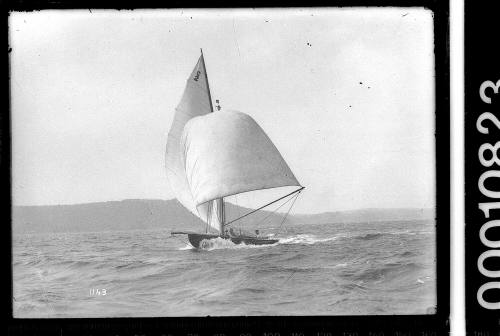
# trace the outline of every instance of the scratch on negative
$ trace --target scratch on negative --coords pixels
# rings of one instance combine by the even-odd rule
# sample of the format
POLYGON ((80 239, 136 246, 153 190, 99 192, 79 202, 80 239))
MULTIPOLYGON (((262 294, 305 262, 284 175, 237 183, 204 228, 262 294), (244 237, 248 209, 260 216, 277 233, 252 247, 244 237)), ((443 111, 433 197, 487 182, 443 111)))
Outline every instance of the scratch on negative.
POLYGON ((235 42, 237 46, 239 56, 241 59, 241 55, 238 42, 237 39, 237 37, 235 27, 235 21, 233 16, 233 20, 232 22, 233 26, 233 30, 234 34, 235 42))

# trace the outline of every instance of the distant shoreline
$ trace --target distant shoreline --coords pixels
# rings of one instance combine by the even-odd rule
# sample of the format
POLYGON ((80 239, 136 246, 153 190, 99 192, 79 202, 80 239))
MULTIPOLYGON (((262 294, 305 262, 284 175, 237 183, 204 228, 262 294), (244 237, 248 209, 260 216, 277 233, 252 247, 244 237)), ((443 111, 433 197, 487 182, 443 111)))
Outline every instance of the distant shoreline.
MULTIPOLYGON (((14 234, 30 232, 34 233, 53 232, 88 232, 121 231, 168 228, 198 229, 204 225, 202 221, 187 210, 176 200, 126 199, 128 200, 58 205, 20 205, 12 207, 12 230, 14 234)), ((435 209, 403 208, 389 208, 375 209, 365 209, 319 213, 315 214, 292 214, 287 217, 287 223, 292 225, 299 224, 307 225, 312 224, 334 224, 388 221, 425 220, 433 220, 435 216, 435 209)), ((270 220, 279 222, 284 213, 273 213, 261 210, 263 216, 270 216, 270 220)), ((228 203, 228 212, 243 213, 251 210, 228 203)))
MULTIPOLYGON (((111 203, 132 202, 174 202, 178 201, 175 198, 171 199, 148 199, 132 198, 130 199, 113 200, 103 201, 97 201, 77 203, 51 204, 13 204, 12 207, 22 208, 23 207, 55 207, 78 206, 83 206, 90 205, 111 203)), ((338 213, 342 212, 343 213, 360 211, 379 210, 388 210, 392 211, 401 210, 434 211, 435 208, 403 207, 385 207, 375 208, 372 207, 368 208, 359 208, 343 210, 333 211, 328 211, 312 213, 297 213, 294 215, 303 215, 307 216, 312 215, 318 215, 328 213, 338 213)))

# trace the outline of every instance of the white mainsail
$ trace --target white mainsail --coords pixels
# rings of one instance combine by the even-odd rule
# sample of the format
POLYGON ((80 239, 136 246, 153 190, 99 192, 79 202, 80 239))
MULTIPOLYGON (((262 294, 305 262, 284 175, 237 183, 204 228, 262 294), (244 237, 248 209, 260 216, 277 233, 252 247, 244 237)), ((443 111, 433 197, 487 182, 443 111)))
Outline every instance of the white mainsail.
POLYGON ((177 199, 181 204, 216 230, 220 230, 221 223, 218 219, 222 216, 217 216, 218 211, 215 209, 222 208, 222 199, 197 207, 193 199, 185 172, 180 142, 182 132, 186 123, 194 117, 205 115, 212 112, 212 107, 208 82, 204 59, 202 54, 199 59, 188 80, 181 100, 177 107, 171 127, 168 136, 166 148, 165 164, 168 179, 177 199))
POLYGON ((185 125, 181 140, 181 147, 183 151, 186 175, 195 204, 199 206, 216 199, 249 191, 287 186, 301 186, 275 146, 259 125, 249 116, 243 113, 235 111, 220 111, 215 113, 193 118, 185 125))

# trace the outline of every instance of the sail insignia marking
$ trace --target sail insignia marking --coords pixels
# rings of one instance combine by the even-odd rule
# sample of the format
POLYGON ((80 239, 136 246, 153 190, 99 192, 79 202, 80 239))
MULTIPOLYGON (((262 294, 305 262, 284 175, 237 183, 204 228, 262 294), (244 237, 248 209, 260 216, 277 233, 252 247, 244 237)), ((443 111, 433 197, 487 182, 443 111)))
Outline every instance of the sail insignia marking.
POLYGON ((201 73, 199 70, 198 70, 195 77, 194 76, 194 81, 198 81, 199 77, 201 73))

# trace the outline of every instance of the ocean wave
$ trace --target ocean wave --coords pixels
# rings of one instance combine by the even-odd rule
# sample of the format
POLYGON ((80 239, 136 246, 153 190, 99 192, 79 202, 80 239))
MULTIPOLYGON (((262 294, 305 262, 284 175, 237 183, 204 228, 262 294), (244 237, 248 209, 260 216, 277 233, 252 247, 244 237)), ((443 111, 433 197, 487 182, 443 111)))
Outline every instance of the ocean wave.
POLYGON ((396 254, 396 256, 403 257, 412 257, 417 255, 417 253, 409 251, 404 251, 406 252, 396 254))
POLYGON ((147 258, 143 261, 145 264, 154 265, 161 263, 166 259, 162 257, 149 257, 151 258, 147 258))
POLYGON ((353 237, 353 238, 363 240, 369 240, 376 239, 383 236, 385 234, 379 233, 367 233, 369 234, 365 234, 353 237))
POLYGON ((43 269, 35 268, 35 272, 34 272, 36 275, 40 280, 44 280, 49 275, 49 271, 47 269, 43 269))
POLYGON ((394 235, 412 235, 412 236, 417 234, 419 232, 413 231, 406 230, 402 231, 396 231, 387 233, 387 234, 394 235))
MULTIPOLYGON (((364 240, 373 240, 390 235, 412 235, 421 234, 418 232, 407 231, 399 231, 375 233, 367 233, 351 236, 344 234, 340 234, 328 237, 317 237, 316 235, 306 234, 300 234, 279 238, 278 242, 274 244, 262 245, 255 245, 242 243, 240 244, 236 244, 228 240, 221 238, 216 238, 202 241, 200 249, 209 251, 214 250, 223 249, 246 248, 263 248, 281 245, 297 244, 308 245, 312 245, 318 243, 330 242, 340 238, 346 238, 364 240)), ((186 244, 185 246, 178 248, 179 251, 195 249, 190 244, 186 244)))
MULTIPOLYGON (((259 248, 266 248, 275 246, 280 245, 301 244, 306 245, 311 245, 317 243, 323 243, 333 241, 337 239, 337 235, 333 237, 319 238, 313 235, 304 234, 297 235, 281 238, 276 243, 272 244, 260 245, 246 244, 244 243, 236 244, 229 240, 218 237, 213 239, 209 239, 201 241, 199 249, 209 251, 221 249, 236 249, 259 248)), ((189 250, 196 249, 189 244, 184 246, 177 249, 179 250, 189 250)))
POLYGON ((297 254, 293 254, 284 258, 281 258, 280 262, 290 262, 299 260, 304 258, 308 256, 307 255, 306 253, 295 253, 297 254))
POLYGON ((13 312, 16 317, 73 317, 188 316, 265 314, 274 315, 410 314, 423 313, 435 303, 435 264, 433 260, 435 243, 430 234, 434 228, 394 224, 378 227, 363 225, 341 227, 331 225, 297 226, 277 236, 278 242, 272 245, 238 245, 223 239, 215 239, 202 250, 194 249, 186 239, 168 239, 170 230, 160 234, 155 231, 115 233, 105 233, 97 240, 87 241, 85 235, 75 234, 47 246, 35 236, 13 246, 14 286, 13 312), (107 289, 107 296, 93 296, 88 293, 91 288, 107 289))
POLYGON ((423 284, 429 281, 432 278, 429 276, 424 276, 426 277, 421 277, 417 278, 416 283, 421 284, 423 284))
POLYGON ((273 267, 262 268, 256 271, 257 274, 274 274, 283 273, 293 275, 291 274, 298 273, 314 273, 320 271, 321 271, 326 267, 295 267, 275 266, 271 266, 273 267))
POLYGON ((404 231, 399 230, 399 231, 386 232, 370 233, 365 233, 351 236, 351 238, 363 240, 371 240, 379 238, 386 236, 394 236, 407 235, 411 236, 425 234, 431 234, 435 232, 426 231, 422 231, 422 232, 417 231, 403 230, 404 231))
POLYGON ((268 289, 264 288, 259 288, 247 287, 243 287, 245 288, 240 288, 232 292, 231 294, 247 294, 245 293, 254 294, 259 294, 268 292, 268 289))
POLYGON ((213 239, 202 240, 200 243, 200 249, 203 250, 209 251, 221 249, 237 249, 258 248, 266 248, 271 246, 275 246, 279 243, 264 245, 248 245, 244 243, 236 244, 229 240, 218 237, 213 239))
POLYGON ((84 267, 87 266, 96 264, 96 262, 87 260, 76 260, 78 261, 70 260, 64 260, 60 261, 51 263, 55 266, 61 266, 66 267, 69 269, 79 269, 84 267))
POLYGON ((341 263, 337 264, 331 267, 328 268, 331 268, 346 267, 348 264, 349 263, 341 263))
POLYGON ((362 270, 356 274, 350 277, 354 280, 371 281, 384 279, 389 276, 393 277, 397 274, 414 272, 422 268, 420 264, 410 262, 405 264, 397 263, 390 263, 373 268, 362 270))
POLYGON ((150 267, 152 265, 156 265, 161 264, 161 263, 164 259, 160 257, 155 257, 157 258, 146 258, 143 260, 134 260, 123 263, 120 264, 113 267, 114 268, 118 270, 124 269, 127 270, 131 270, 146 269, 150 267))
POLYGON ((42 256, 36 256, 31 260, 29 260, 23 263, 27 266, 33 267, 38 266, 44 265, 50 261, 49 258, 42 256))
POLYGON ((344 289, 350 290, 350 291, 354 290, 358 290, 365 291, 369 290, 369 288, 365 286, 362 285, 363 282, 362 281, 358 283, 351 282, 353 283, 351 283, 345 284, 341 286, 344 289))
POLYGON ((336 236, 332 237, 320 238, 315 237, 317 236, 306 234, 300 234, 298 235, 279 239, 279 244, 302 244, 311 245, 317 243, 322 243, 336 240, 338 237, 336 236))

